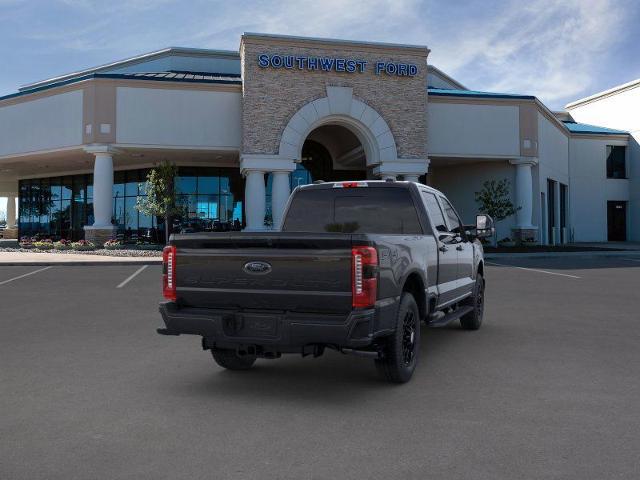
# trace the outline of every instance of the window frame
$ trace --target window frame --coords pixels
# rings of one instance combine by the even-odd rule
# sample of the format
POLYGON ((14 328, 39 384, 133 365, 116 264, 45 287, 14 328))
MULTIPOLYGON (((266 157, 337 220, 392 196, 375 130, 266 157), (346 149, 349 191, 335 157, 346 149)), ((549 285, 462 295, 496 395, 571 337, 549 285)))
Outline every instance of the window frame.
POLYGON ((466 231, 464 223, 451 202, 445 197, 441 194, 437 195, 437 196, 442 208, 445 220, 448 224, 449 232, 459 235, 465 242, 467 239, 466 231), (455 216, 459 223, 459 232, 455 232, 452 227, 449 216, 446 213, 445 202, 448 204, 455 216))

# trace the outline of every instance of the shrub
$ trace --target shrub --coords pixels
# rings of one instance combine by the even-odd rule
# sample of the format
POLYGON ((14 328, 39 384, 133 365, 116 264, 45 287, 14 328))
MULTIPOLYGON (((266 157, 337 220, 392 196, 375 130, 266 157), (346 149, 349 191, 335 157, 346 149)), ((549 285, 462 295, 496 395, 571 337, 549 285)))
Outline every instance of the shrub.
POLYGON ((24 236, 20 238, 19 244, 21 248, 28 249, 34 248, 32 238, 30 237, 24 236))
POLYGON ((51 239, 45 239, 41 240, 38 240, 33 242, 33 247, 42 250, 50 250, 54 248, 54 247, 53 243, 51 239))
POLYGON ((53 247, 56 250, 70 250, 72 247, 72 242, 69 240, 61 239, 60 241, 54 242, 53 247))
POLYGON ((71 244, 73 249, 75 250, 84 251, 90 251, 95 250, 96 246, 93 243, 86 240, 80 240, 71 244))
POLYGON ((122 249, 124 245, 122 241, 114 239, 110 239, 105 242, 103 246, 105 249, 110 250, 122 249))

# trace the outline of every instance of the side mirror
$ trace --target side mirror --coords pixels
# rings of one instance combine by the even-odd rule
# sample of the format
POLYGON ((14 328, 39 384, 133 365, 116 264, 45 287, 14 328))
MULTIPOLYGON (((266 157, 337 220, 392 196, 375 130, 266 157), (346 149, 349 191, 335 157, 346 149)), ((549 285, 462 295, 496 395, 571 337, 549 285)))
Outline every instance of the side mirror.
POLYGON ((493 219, 488 215, 482 214, 476 215, 476 226, 475 226, 477 238, 485 238, 493 236, 495 232, 495 229, 493 219))

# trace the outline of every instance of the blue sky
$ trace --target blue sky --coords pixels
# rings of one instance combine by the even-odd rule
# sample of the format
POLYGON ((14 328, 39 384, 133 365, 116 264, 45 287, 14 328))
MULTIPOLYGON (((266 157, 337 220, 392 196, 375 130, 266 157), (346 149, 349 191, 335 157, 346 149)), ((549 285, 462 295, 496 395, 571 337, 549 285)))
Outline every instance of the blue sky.
POLYGON ((19 85, 169 46, 183 46, 237 50, 241 33, 248 31, 420 44, 425 44, 433 50, 428 60, 472 89, 535 94, 552 109, 560 108, 569 101, 640 77, 637 49, 640 42, 640 2, 620 0, 436 1, 399 0, 284 0, 278 1, 154 0, 0 0, 0 95, 13 92, 19 85))
POLYGON ((180 46, 237 50, 241 33, 248 31, 428 45, 431 50, 429 61, 472 89, 534 94, 552 109, 558 109, 570 101, 640 77, 638 46, 640 42, 640 2, 629 0, 514 0, 492 1, 344 0, 218 1, 214 0, 0 0, 0 95, 14 92, 19 85, 169 46, 180 46))

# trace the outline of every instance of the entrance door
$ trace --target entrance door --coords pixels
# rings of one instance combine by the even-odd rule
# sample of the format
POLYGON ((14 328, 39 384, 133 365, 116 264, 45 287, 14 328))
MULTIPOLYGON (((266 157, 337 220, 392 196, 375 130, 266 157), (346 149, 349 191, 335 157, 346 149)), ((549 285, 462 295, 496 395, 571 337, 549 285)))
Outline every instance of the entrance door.
POLYGON ((626 241, 626 232, 627 228, 626 223, 626 213, 627 209, 626 206, 627 202, 621 201, 607 201, 607 208, 608 237, 608 241, 626 241))

